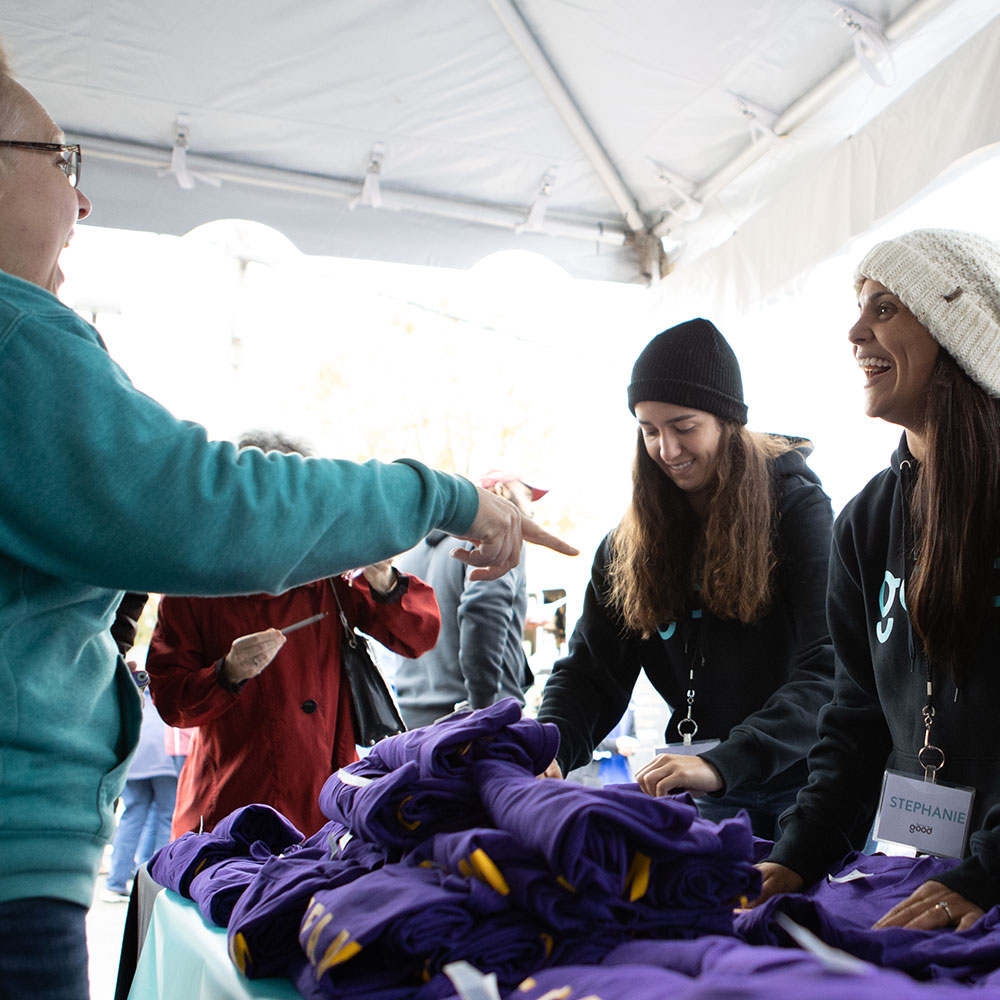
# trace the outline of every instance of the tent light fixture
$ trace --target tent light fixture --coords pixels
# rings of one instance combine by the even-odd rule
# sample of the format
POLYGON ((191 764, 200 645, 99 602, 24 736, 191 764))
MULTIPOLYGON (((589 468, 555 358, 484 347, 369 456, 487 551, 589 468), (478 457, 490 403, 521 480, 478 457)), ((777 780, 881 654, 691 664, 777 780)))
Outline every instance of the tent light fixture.
POLYGON ((213 175, 190 170, 187 161, 187 152, 190 145, 191 126, 189 113, 178 112, 175 118, 174 129, 175 129, 169 167, 158 171, 159 176, 172 175, 183 190, 193 189, 198 181, 217 187, 221 186, 221 180, 213 175))
POLYGON ((519 234, 523 232, 538 232, 542 230, 549 199, 557 178, 557 171, 556 167, 550 167, 542 179, 541 185, 530 208, 525 221, 515 227, 515 232, 519 234))
POLYGON ((895 65, 890 49, 889 42, 879 22, 853 7, 834 0, 827 0, 834 16, 851 32, 855 56, 862 69, 878 86, 890 86, 895 78, 895 65), (878 64, 885 64, 888 72, 884 74, 878 64))
POLYGON ((746 122, 750 130, 752 141, 769 140, 778 139, 777 134, 774 129, 774 123, 777 119, 777 113, 735 92, 729 92, 729 96, 734 100, 737 112, 746 122))
POLYGON ((387 153, 386 143, 378 141, 372 146, 360 193, 349 201, 348 208, 353 209, 360 205, 378 209, 382 203, 380 184, 382 165, 387 153))
POLYGON ((651 157, 647 157, 652 165, 658 178, 666 187, 675 200, 672 204, 664 205, 662 210, 668 215, 673 216, 684 222, 692 222, 700 217, 704 209, 703 203, 693 198, 690 192, 694 185, 690 182, 680 177, 659 161, 651 157))

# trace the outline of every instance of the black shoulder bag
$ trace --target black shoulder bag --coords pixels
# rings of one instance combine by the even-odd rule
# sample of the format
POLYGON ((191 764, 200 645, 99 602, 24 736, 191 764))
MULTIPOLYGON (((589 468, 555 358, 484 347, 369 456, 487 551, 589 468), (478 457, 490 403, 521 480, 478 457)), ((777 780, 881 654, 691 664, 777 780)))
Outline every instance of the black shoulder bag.
POLYGON ((351 713, 356 745, 370 747, 383 739, 407 731, 392 695, 376 663, 367 638, 357 632, 348 621, 332 579, 330 583, 336 600, 342 628, 341 653, 341 666, 350 686, 351 696, 351 713))

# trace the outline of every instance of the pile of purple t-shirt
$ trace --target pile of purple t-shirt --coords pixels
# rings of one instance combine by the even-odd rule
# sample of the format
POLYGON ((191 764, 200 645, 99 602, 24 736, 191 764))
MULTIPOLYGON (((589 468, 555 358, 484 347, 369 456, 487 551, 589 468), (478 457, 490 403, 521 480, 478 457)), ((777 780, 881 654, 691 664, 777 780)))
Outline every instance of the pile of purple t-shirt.
POLYGON ((495 975, 502 988, 511 989, 532 972, 557 965, 595 963, 619 944, 642 937, 668 938, 732 932, 732 903, 758 891, 759 879, 751 863, 753 844, 748 824, 742 818, 717 824, 701 820, 689 799, 646 797, 635 785, 595 789, 562 782, 536 780, 557 751, 556 727, 523 718, 516 700, 506 699, 484 710, 466 712, 379 743, 366 758, 342 769, 328 779, 319 803, 331 822, 308 840, 266 805, 239 809, 208 834, 187 834, 156 856, 150 870, 156 880, 195 900, 209 920, 228 927, 230 958, 249 977, 287 974, 305 997, 363 996, 384 1000, 433 1000, 454 992, 443 967, 460 959, 495 975))
POLYGON ((457 713, 433 725, 413 730, 377 743, 365 759, 346 766, 327 779, 318 801, 323 813, 372 843, 404 849, 418 845, 435 833, 488 824, 472 769, 479 760, 505 761, 532 775, 540 774, 556 755, 559 738, 556 726, 522 718, 518 701, 508 697, 485 709, 457 713))

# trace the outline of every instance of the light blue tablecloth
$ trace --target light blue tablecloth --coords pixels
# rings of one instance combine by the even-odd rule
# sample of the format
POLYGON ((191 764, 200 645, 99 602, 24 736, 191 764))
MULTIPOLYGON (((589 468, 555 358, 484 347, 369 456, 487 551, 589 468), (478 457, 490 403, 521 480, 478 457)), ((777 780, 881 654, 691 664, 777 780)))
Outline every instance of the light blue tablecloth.
POLYGON ((148 931, 141 952, 128 1000, 246 1000, 250 998, 266 998, 270 1000, 302 1000, 290 981, 275 978, 248 980, 241 975, 228 957, 226 931, 205 921, 195 904, 168 889, 157 894, 148 931))

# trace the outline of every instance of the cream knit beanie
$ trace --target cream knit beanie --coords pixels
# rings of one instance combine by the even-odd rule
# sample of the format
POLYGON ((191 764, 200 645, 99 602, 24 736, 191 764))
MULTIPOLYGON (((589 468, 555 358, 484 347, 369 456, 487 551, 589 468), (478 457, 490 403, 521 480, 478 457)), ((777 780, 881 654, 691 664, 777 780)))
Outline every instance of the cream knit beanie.
POLYGON ((953 230, 927 229, 913 231, 878 244, 868 252, 855 271, 855 287, 858 292, 866 277, 877 281, 898 297, 971 378, 993 397, 1000 397, 1000 243, 976 233, 953 230))

